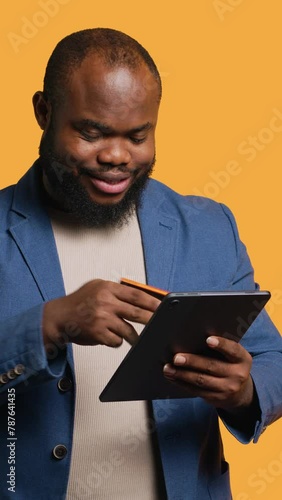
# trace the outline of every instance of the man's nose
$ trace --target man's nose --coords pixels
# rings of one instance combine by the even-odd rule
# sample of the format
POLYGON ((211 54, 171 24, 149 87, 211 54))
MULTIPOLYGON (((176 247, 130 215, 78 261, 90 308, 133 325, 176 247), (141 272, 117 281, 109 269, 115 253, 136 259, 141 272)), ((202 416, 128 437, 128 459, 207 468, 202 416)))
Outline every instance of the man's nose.
POLYGON ((127 147, 126 141, 122 140, 108 139, 98 152, 97 159, 99 164, 109 164, 117 166, 118 165, 125 165, 129 163, 131 159, 131 155, 127 147))

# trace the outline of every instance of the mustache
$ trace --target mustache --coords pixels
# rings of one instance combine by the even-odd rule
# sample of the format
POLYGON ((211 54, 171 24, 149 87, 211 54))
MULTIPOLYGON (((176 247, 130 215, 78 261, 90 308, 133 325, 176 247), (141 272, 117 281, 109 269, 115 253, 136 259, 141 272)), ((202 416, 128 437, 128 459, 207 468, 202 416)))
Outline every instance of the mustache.
POLYGON ((98 168, 97 167, 85 166, 81 166, 77 168, 78 174, 79 176, 84 175, 86 175, 90 177, 96 177, 97 175, 106 173, 110 171, 124 174, 128 174, 129 173, 134 176, 136 173, 140 171, 140 167, 138 168, 133 169, 129 169, 125 166, 122 165, 118 166, 114 166, 110 164, 105 164, 98 168))
POLYGON ((77 171, 78 177, 85 175, 93 178, 100 174, 106 173, 110 171, 125 174, 129 173, 133 176, 141 170, 145 172, 150 171, 154 166, 156 162, 156 156, 155 154, 151 162, 140 167, 133 168, 129 169, 126 165, 114 165, 110 163, 101 165, 98 168, 90 165, 83 165, 82 162, 73 157, 68 157, 64 158, 57 155, 52 152, 54 151, 47 151, 49 152, 41 155, 41 159, 47 161, 53 168, 56 171, 64 172, 69 173, 75 169, 77 171))

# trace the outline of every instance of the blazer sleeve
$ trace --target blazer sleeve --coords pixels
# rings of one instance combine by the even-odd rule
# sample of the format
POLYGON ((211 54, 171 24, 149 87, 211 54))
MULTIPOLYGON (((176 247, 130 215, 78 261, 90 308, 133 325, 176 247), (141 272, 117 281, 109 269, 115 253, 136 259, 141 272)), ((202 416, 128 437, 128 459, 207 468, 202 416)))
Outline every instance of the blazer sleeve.
MULTIPOLYGON (((260 418, 254 424, 252 435, 246 435, 245 431, 235 426, 233 418, 231 426, 225 413, 219 410, 219 414, 229 431, 241 442, 246 443, 252 440, 257 442, 262 432, 273 422, 282 416, 282 339, 278 331, 264 309, 258 316, 252 324, 243 338, 241 342, 247 351, 252 355, 253 361, 251 370, 251 374, 254 384, 257 396, 261 414, 260 418)), ((259 289, 259 285, 254 282, 253 271, 251 264, 244 245, 240 240, 235 220, 229 209, 225 206, 221 205, 223 210, 230 222, 234 236, 235 244, 237 248, 237 269, 233 279, 232 288, 238 290, 246 290, 259 289)))
POLYGON ((43 307, 43 303, 24 312, 0 322, 0 403, 7 403, 7 390, 17 385, 17 392, 27 391, 40 383, 46 382, 55 378, 62 376, 66 367, 66 347, 55 345, 50 346, 50 352, 47 356, 43 342, 42 332, 41 328, 43 307))

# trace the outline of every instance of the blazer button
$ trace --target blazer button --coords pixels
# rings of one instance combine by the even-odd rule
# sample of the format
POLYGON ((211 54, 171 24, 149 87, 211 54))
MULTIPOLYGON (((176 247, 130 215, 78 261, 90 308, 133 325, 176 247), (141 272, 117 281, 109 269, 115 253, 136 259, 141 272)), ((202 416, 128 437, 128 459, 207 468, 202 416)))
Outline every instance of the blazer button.
POLYGON ((65 445, 60 444, 56 446, 55 446, 53 450, 52 451, 53 456, 58 460, 60 460, 64 459, 67 454, 67 449, 65 445))
POLYGON ((1 374, 0 377, 0 383, 2 384, 6 384, 9 380, 9 379, 6 373, 5 374, 1 374))
POLYGON ((15 374, 18 375, 22 375, 20 374, 24 373, 25 370, 25 366, 21 364, 17 365, 16 366, 14 369, 15 374))
POLYGON ((16 374, 14 369, 12 369, 8 371, 7 375, 10 381, 11 380, 12 380, 16 378, 17 376, 17 374, 16 374))
POLYGON ((58 389, 62 392, 66 392, 71 390, 72 388, 72 382, 68 377, 64 377, 59 380, 57 386, 58 384, 58 389))

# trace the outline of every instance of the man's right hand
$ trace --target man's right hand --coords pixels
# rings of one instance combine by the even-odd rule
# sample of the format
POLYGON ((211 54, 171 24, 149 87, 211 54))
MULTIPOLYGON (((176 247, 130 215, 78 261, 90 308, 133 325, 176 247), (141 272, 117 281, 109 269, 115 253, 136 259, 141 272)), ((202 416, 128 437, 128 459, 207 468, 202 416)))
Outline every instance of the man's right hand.
POLYGON ((53 342, 71 342, 81 345, 95 345, 100 344, 112 347, 117 347, 121 345, 124 338, 132 345, 136 342, 138 335, 134 328, 128 321, 146 324, 158 306, 160 301, 143 291, 113 282, 97 279, 87 283, 72 294, 47 302, 44 308, 42 325, 45 348, 53 342))

